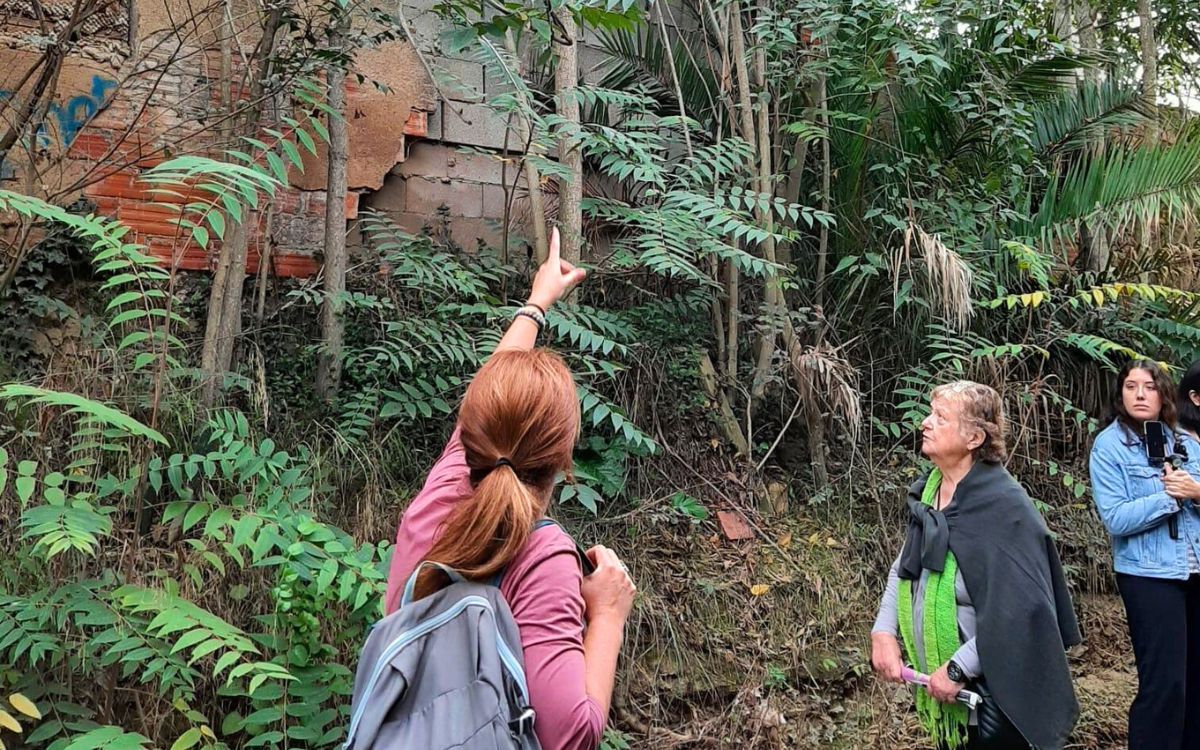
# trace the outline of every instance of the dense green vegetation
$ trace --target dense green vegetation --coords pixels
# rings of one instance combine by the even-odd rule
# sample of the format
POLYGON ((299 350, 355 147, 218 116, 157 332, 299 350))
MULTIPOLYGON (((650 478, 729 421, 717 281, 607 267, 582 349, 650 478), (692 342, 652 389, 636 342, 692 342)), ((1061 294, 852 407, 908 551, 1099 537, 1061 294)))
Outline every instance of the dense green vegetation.
MULTIPOLYGON (((1119 745, 1122 701, 1086 680, 1123 657, 1123 630, 1112 619, 1106 540, 1090 508, 1082 461, 1117 363, 1136 352, 1186 366, 1199 345, 1194 211, 1200 207, 1200 134, 1193 114, 1165 102, 1193 84, 1197 25, 1185 2, 1155 7, 1159 76, 1146 91, 1134 3, 766 2, 486 4, 445 2, 446 45, 479 57, 514 85, 492 102, 530 134, 530 152, 510 158, 526 173, 570 181, 570 169, 548 156, 556 145, 579 151, 591 180, 579 206, 591 279, 551 321, 547 344, 563 352, 577 375, 586 428, 577 452, 578 484, 562 487, 556 511, 581 538, 611 543, 629 557, 643 593, 636 607, 609 746, 897 746, 912 728, 904 709, 866 677, 865 626, 899 533, 899 492, 916 468, 910 437, 933 383, 963 376, 1000 386, 1009 409, 1012 464, 1059 536, 1091 651, 1075 657, 1084 700, 1080 746, 1119 745), (564 16, 600 38, 609 55, 602 79, 568 90, 554 84, 564 16), (724 540, 715 511, 737 509, 750 518, 755 540, 724 540)), ((503 248, 455 248, 435 219, 416 237, 377 213, 359 218, 363 241, 337 301, 345 331, 336 397, 318 398, 312 383, 325 345, 317 320, 325 295, 316 284, 296 284, 246 326, 211 407, 200 365, 209 281, 160 269, 115 221, 0 190, 0 207, 50 230, 0 294, 0 378, 0 562, 0 694, 24 696, 0 708, 0 742, 57 749, 166 747, 335 747, 343 735, 357 650, 378 613, 395 519, 447 436, 464 382, 487 356, 527 286, 534 261, 503 248), (76 330, 70 357, 34 346, 42 330, 76 330)), ((201 245, 226 236, 250 208, 270 201, 292 163, 326 137, 324 90, 312 68, 293 61, 297 114, 287 138, 249 139, 221 160, 180 155, 145 176, 163 188, 200 184, 204 197, 178 219, 201 245)), ((364 33, 315 58, 346 66, 364 33)))

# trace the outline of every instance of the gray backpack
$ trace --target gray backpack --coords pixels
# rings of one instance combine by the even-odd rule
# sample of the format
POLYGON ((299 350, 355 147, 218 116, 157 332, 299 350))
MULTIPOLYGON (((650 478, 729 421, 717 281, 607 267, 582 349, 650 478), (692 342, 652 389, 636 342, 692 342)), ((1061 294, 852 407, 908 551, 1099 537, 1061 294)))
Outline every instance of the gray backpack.
MULTIPOLYGON (((457 571, 427 560, 408 579, 397 611, 377 622, 362 651, 356 676, 346 750, 450 750, 541 750, 534 731, 535 712, 530 705, 518 628, 498 587, 503 572, 488 583, 466 581, 457 571), (450 581, 450 585, 419 600, 412 600, 416 578, 427 565, 439 568, 450 581)), ((554 523, 544 518, 533 530, 554 523)))

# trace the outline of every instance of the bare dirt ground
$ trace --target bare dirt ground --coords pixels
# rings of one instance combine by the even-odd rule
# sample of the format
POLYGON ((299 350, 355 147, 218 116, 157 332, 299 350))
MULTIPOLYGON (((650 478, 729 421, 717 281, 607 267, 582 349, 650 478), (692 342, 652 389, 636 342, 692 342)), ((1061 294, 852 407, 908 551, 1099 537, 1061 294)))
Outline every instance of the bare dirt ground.
MULTIPOLYGON (((887 566, 894 555, 899 533, 881 535, 876 519, 813 506, 766 521, 747 513, 756 535, 752 540, 730 541, 712 515, 703 521, 691 520, 664 503, 619 516, 575 525, 574 531, 584 543, 603 542, 626 554, 640 591, 626 647, 613 724, 629 748, 930 748, 917 724, 908 689, 876 682, 869 669, 869 631, 887 566)), ((1083 594, 1074 599, 1086 641, 1070 653, 1081 714, 1069 748, 1123 748, 1126 712, 1137 685, 1120 599, 1111 594, 1083 594)))

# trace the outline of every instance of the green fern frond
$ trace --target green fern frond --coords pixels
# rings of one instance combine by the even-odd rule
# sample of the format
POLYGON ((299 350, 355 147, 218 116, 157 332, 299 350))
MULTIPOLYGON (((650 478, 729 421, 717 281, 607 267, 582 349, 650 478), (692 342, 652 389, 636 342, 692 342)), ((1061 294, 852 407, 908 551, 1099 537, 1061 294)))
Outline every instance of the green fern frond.
POLYGON ((160 287, 170 280, 169 274, 156 259, 145 254, 141 245, 123 242, 129 227, 109 219, 92 215, 82 216, 36 198, 0 190, 0 211, 11 210, 25 217, 64 225, 78 238, 90 242, 95 270, 105 278, 100 289, 115 295, 105 309, 113 315, 107 324, 114 337, 121 336, 116 350, 132 355, 134 371, 143 370, 164 355, 168 366, 176 368, 179 364, 172 352, 183 349, 182 341, 170 333, 172 323, 181 324, 184 318, 164 307, 165 293, 160 287))
POLYGON ((1066 333, 1056 339, 1058 345, 1069 347, 1083 353, 1093 360, 1106 366, 1110 369, 1115 369, 1112 364, 1112 355, 1116 354, 1125 359, 1143 358, 1154 359, 1147 355, 1110 339, 1093 334, 1077 333, 1066 333))
POLYGON ((1019 305, 1028 308, 1036 308, 1048 300, 1052 298, 1052 294, 1044 290, 1035 290, 1034 292, 1010 294, 984 302, 984 306, 992 308, 1005 307, 1010 310, 1019 305))
POLYGON ((1083 289, 1072 296, 1068 303, 1076 306, 1083 305, 1101 307, 1110 302, 1115 302, 1124 297, 1130 297, 1152 302, 1158 300, 1189 303, 1196 299, 1196 295, 1190 292, 1162 285, 1138 283, 1117 282, 1083 289))
POLYGON ((576 386, 581 403, 583 417, 585 424, 589 422, 594 426, 608 424, 611 429, 631 445, 654 454, 659 447, 651 438, 636 427, 626 416, 623 411, 583 384, 576 386))
POLYGON ((124 413, 109 406, 73 393, 59 392, 18 384, 10 384, 0 387, 0 401, 17 400, 30 404, 37 404, 65 408, 68 414, 78 415, 84 423, 99 424, 119 429, 131 436, 143 437, 163 445, 167 444, 166 438, 160 433, 146 426, 124 413))
POLYGON ((12 665, 24 665, 32 671, 59 662, 66 650, 62 632, 55 617, 56 609, 48 605, 54 591, 33 591, 23 596, 0 595, 0 654, 4 654, 4 663, 12 665))

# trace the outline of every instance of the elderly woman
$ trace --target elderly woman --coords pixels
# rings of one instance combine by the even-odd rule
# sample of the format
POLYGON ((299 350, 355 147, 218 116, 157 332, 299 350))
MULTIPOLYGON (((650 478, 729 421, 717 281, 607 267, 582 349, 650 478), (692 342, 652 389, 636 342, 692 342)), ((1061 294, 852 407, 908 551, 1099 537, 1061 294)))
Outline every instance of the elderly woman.
POLYGON ((891 571, 872 635, 872 666, 881 678, 902 683, 905 663, 930 676, 929 688, 917 688, 917 709, 922 725, 938 748, 1062 748, 1079 714, 1064 649, 1080 641, 1078 626, 1058 557, 1046 525, 1019 483, 1005 469, 1004 421, 999 393, 985 385, 963 381, 937 387, 932 394, 931 413, 922 423, 922 452, 935 467, 911 486, 908 493, 909 518, 905 542, 891 571), (955 700, 964 687, 985 696, 983 706, 972 712, 955 700))
POLYGON ((1091 453, 1090 468, 1093 496, 1101 519, 1111 535, 1117 584, 1124 603, 1138 674, 1138 691, 1128 718, 1130 750, 1178 750, 1200 748, 1200 512, 1196 504, 1200 499, 1200 446, 1188 432, 1175 432, 1181 425, 1186 431, 1195 407, 1192 396, 1199 387, 1193 365, 1181 388, 1187 420, 1177 420, 1174 386, 1164 368, 1154 361, 1140 359, 1129 362, 1119 373, 1110 424, 1096 436, 1091 453), (1167 428, 1166 451, 1184 459, 1182 465, 1149 460, 1146 437, 1146 422, 1162 422, 1167 428))

